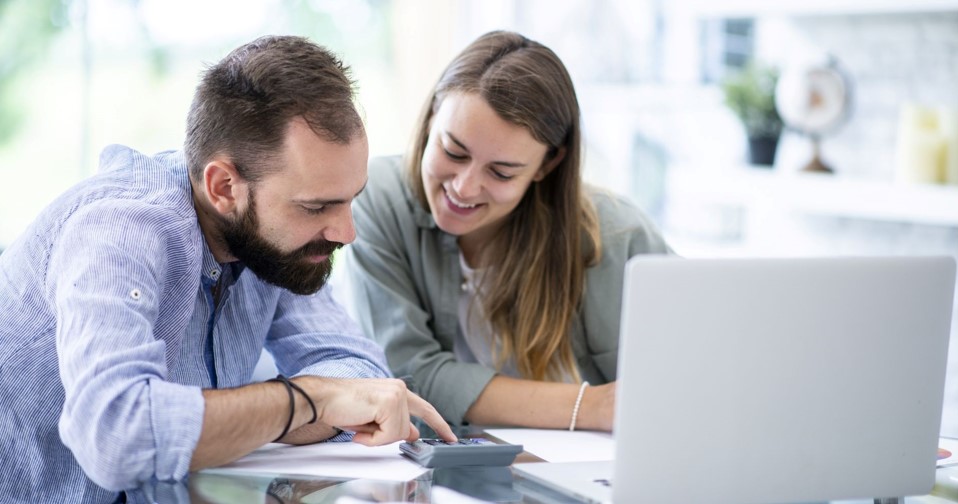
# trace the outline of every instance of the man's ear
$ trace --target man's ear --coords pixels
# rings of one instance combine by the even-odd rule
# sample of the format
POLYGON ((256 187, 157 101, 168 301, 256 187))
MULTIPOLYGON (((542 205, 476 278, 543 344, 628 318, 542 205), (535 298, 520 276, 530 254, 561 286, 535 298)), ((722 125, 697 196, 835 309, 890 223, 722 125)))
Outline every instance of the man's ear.
POLYGON ((233 163, 219 158, 210 161, 203 169, 203 185, 211 206, 217 210, 221 215, 228 215, 235 212, 242 199, 245 199, 246 192, 244 188, 246 184, 245 180, 240 176, 233 163))
POLYGON ((536 173, 533 178, 533 181, 538 182, 542 180, 562 162, 567 152, 565 146, 560 146, 557 150, 556 154, 550 159, 543 163, 543 164, 536 173))

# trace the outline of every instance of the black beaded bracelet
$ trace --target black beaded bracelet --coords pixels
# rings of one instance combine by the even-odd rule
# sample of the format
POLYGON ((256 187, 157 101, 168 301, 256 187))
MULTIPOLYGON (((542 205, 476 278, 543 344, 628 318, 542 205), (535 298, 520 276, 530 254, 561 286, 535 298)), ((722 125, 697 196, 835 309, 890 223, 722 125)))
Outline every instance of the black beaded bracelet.
POLYGON ((310 396, 299 386, 294 382, 287 379, 287 383, 294 389, 304 396, 308 403, 311 409, 313 414, 312 419, 307 423, 312 424, 317 421, 317 411, 314 403, 310 396))
POLYGON ((292 424, 295 413, 295 399, 293 391, 293 386, 285 376, 279 375, 275 378, 266 380, 266 382, 280 382, 284 384, 288 394, 290 405, 290 411, 288 420, 282 432, 273 442, 276 442, 286 436, 292 424))

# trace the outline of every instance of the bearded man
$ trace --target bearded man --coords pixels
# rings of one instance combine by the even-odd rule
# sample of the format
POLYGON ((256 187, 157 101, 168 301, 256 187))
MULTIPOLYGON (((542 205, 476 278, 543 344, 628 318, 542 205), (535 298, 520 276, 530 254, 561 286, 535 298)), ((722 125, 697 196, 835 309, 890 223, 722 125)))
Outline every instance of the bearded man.
POLYGON ((189 472, 233 461, 267 442, 308 443, 331 439, 380 444, 419 437, 409 415, 420 416, 447 440, 456 438, 431 406, 389 376, 381 349, 365 337, 323 287, 330 272, 332 252, 356 238, 349 204, 366 184, 368 145, 347 68, 327 50, 299 37, 265 37, 240 47, 205 72, 189 112, 185 149, 149 156, 115 145, 103 151, 99 173, 67 191, 50 205, 0 259, 0 473, 0 502, 131 502, 143 500, 146 484, 184 479, 189 472), (262 349, 271 352, 282 375, 269 383, 249 383, 262 349))

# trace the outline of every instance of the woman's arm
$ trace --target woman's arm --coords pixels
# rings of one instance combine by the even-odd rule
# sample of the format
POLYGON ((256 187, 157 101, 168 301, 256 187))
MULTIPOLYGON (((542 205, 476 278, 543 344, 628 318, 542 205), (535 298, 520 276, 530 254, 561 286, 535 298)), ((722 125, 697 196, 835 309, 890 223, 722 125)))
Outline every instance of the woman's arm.
MULTIPOLYGON (((496 376, 489 383, 467 412, 465 417, 470 423, 482 425, 513 425, 527 427, 565 429, 570 427, 573 411, 580 387, 575 384, 533 381, 500 376, 496 376)), ((611 431, 613 422, 615 382, 585 387, 574 426, 578 430, 592 430, 611 431)))

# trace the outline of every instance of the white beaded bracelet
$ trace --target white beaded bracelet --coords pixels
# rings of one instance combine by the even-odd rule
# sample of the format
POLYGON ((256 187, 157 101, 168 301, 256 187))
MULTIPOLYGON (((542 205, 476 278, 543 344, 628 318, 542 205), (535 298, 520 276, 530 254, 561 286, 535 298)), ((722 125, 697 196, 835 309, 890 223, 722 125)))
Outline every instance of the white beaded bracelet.
POLYGON ((585 390, 589 385, 588 381, 583 381, 578 392, 577 398, 572 412, 572 417, 571 422, 569 427, 569 431, 574 431, 576 426, 577 418, 581 403, 585 390))

